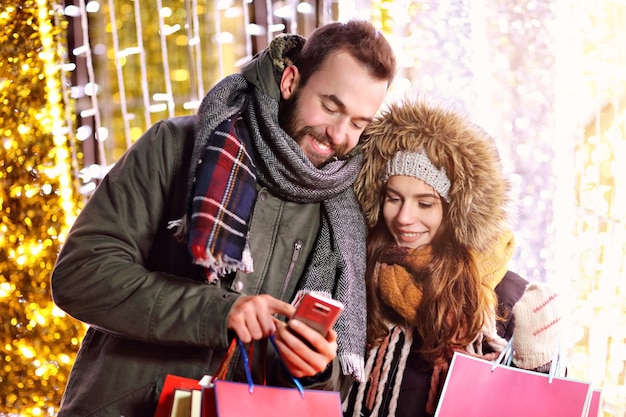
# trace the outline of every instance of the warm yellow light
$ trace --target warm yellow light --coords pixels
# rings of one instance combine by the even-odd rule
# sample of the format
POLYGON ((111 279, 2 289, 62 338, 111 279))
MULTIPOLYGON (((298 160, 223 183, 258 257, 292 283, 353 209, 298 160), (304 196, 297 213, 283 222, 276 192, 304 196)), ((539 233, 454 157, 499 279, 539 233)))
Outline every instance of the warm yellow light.
POLYGON ((28 346, 20 346, 19 350, 20 352, 25 358, 30 359, 34 358, 36 356, 36 352, 35 351, 32 347, 28 346))
POLYGON ((0 310, 11 317, 2 316, 5 332, 0 351, 3 373, 0 394, 4 400, 1 413, 18 417, 43 415, 42 410, 47 410, 47 416, 55 414, 71 363, 71 353, 76 351, 84 327, 65 315, 53 314, 48 279, 61 243, 57 235, 66 233, 75 217, 75 209, 69 144, 66 135, 69 129, 64 110, 65 103, 60 76, 61 61, 64 51, 57 49, 66 42, 63 38, 65 27, 59 6, 48 0, 33 2, 9 0, 4 2, 0 14, 0 45, 13 52, 0 66, 0 157, 3 161, 0 176, 9 186, 0 188, 0 272, 0 299, 9 307, 0 310), (48 176, 48 167, 63 166, 56 176, 48 176), (69 210, 67 217, 62 209, 69 210))

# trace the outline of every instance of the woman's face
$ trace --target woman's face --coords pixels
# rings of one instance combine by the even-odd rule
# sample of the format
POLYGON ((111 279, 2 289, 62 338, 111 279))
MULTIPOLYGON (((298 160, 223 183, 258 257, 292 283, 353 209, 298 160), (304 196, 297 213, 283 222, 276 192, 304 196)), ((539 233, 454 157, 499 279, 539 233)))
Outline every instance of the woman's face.
POLYGON ((383 207, 383 216, 387 227, 398 246, 414 248, 430 243, 442 222, 443 214, 443 209, 440 197, 433 188, 420 179, 402 175, 390 176, 386 186, 383 207))

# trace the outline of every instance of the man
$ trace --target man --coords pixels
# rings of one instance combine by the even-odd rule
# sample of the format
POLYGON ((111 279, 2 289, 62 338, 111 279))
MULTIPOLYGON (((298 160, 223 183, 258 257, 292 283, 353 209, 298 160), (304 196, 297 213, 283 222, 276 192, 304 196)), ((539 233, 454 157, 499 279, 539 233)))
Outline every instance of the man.
MULTIPOLYGON (((247 344, 273 335, 287 369, 307 387, 345 391, 353 379, 362 377, 365 330, 365 224, 350 187, 360 168, 361 155, 350 153, 382 103, 395 71, 395 57, 386 39, 367 22, 332 23, 317 29, 307 41, 291 34, 276 39, 237 74, 225 78, 207 94, 196 115, 160 121, 133 145, 104 179, 76 221, 61 252, 51 278, 54 302, 74 317, 90 325, 66 387, 59 416, 149 416, 154 410, 166 374, 198 378, 215 372, 234 336, 247 344), (276 317, 290 317, 295 309, 289 302, 308 291, 324 292, 343 302, 346 307, 334 330, 325 337, 295 319, 286 324, 276 317)), ((287 386, 289 380, 273 350, 266 353, 262 343, 253 360, 255 381, 260 382, 263 367, 267 365, 267 384, 287 386)), ((234 359, 228 379, 242 380, 243 370, 234 359)))

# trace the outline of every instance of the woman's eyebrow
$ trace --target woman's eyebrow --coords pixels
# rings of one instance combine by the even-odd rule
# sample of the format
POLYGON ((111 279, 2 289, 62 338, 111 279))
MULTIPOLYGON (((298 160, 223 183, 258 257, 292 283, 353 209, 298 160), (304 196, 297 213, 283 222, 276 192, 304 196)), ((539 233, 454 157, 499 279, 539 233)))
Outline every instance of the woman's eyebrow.
MULTIPOLYGON (((421 193, 419 194, 411 194, 411 197, 416 198, 422 198, 431 197, 436 199, 441 198, 435 193, 421 193)), ((387 186, 385 191, 391 192, 395 194, 401 194, 399 191, 395 190, 391 187, 387 186)))

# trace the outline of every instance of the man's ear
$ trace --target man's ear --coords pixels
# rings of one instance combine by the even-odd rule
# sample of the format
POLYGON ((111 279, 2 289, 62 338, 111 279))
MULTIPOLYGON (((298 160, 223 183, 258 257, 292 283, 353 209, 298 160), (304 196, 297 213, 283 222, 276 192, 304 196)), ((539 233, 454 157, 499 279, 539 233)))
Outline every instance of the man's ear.
POLYGON ((281 95, 282 99, 286 100, 290 98, 297 87, 299 79, 299 72, 298 68, 294 65, 290 65, 283 71, 280 86, 281 95))

